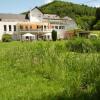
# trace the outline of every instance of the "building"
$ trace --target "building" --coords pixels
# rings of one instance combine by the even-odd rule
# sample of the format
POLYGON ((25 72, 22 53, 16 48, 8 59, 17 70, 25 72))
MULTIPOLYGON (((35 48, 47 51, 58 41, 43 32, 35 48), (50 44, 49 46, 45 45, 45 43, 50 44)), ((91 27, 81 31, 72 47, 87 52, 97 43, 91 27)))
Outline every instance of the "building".
POLYGON ((33 8, 35 9, 29 10, 31 11, 26 14, 27 15, 17 14, 0 14, 0 40, 2 40, 2 35, 5 34, 12 34, 14 40, 15 39, 22 39, 22 35, 25 34, 29 33, 35 35, 36 37, 36 39, 44 39, 51 40, 52 38, 51 34, 53 29, 54 30, 58 31, 57 32, 57 38, 60 39, 64 39, 65 37, 65 33, 66 35, 68 30, 76 29, 77 27, 77 25, 74 20, 67 16, 63 18, 61 18, 58 16, 54 14, 46 14, 42 13, 42 11, 37 7, 33 8))

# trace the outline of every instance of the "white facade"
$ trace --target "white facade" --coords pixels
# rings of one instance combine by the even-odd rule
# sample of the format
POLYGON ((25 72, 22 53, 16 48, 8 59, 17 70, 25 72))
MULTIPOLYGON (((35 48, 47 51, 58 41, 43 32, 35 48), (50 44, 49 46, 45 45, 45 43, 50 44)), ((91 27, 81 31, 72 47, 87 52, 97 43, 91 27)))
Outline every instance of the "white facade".
POLYGON ((16 27, 16 24, 19 22, 0 22, 0 41, 2 39, 2 35, 5 34, 12 34, 18 30, 16 28, 14 31, 14 27, 16 27), (6 29, 3 28, 6 27, 6 29))
POLYGON ((30 22, 42 22, 43 18, 43 13, 39 10, 36 8, 34 8, 34 9, 30 11, 30 22))

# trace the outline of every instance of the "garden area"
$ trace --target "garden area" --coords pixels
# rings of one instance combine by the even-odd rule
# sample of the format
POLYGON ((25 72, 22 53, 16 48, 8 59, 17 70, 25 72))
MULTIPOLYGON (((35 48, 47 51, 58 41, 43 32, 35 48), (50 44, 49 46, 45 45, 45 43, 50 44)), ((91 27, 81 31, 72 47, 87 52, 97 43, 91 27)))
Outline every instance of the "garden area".
POLYGON ((23 42, 14 42, 0 43, 0 100, 99 100, 100 96, 100 45, 100 41, 99 39, 95 40, 84 39, 80 38, 82 39, 77 39, 61 41, 45 41, 23 42))

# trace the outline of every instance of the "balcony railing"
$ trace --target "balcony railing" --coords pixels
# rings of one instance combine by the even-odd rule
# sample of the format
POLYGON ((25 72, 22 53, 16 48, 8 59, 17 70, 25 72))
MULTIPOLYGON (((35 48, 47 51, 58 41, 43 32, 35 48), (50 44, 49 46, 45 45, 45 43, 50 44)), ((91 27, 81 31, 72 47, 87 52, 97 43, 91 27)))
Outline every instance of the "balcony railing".
POLYGON ((38 33, 45 32, 51 32, 51 29, 43 29, 45 30, 41 29, 19 29, 19 32, 40 32, 38 33))

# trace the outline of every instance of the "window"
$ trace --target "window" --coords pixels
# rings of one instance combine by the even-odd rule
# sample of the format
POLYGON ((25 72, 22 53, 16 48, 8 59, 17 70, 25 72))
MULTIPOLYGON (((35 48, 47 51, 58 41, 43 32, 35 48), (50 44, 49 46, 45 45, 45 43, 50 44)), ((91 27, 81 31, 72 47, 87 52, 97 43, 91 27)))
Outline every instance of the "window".
POLYGON ((13 30, 11 29, 11 25, 9 25, 9 31, 13 30))
POLYGON ((54 29, 54 26, 51 27, 54 29))
POLYGON ((20 25, 20 29, 23 29, 23 27, 24 26, 20 25))
POLYGON ((58 29, 58 26, 55 26, 55 29, 58 29))
POLYGON ((39 26, 37 24, 37 29, 39 29, 39 26))
POLYGON ((65 29, 65 26, 62 26, 62 29, 65 29))
POLYGON ((32 29, 32 26, 30 26, 30 29, 32 29))
POLYGON ((59 26, 59 29, 62 29, 62 26, 59 26))
POLYGON ((4 31, 7 31, 7 27, 8 26, 4 25, 4 31))
POLYGON ((14 31, 16 31, 16 25, 14 25, 14 31))
POLYGON ((49 34, 48 36, 47 36, 49 40, 50 38, 49 34))
POLYGON ((46 29, 46 26, 44 26, 44 29, 46 29))
POLYGON ((25 29, 28 30, 28 26, 25 26, 25 29))
POLYGON ((65 26, 59 26, 59 29, 65 29, 65 26))

